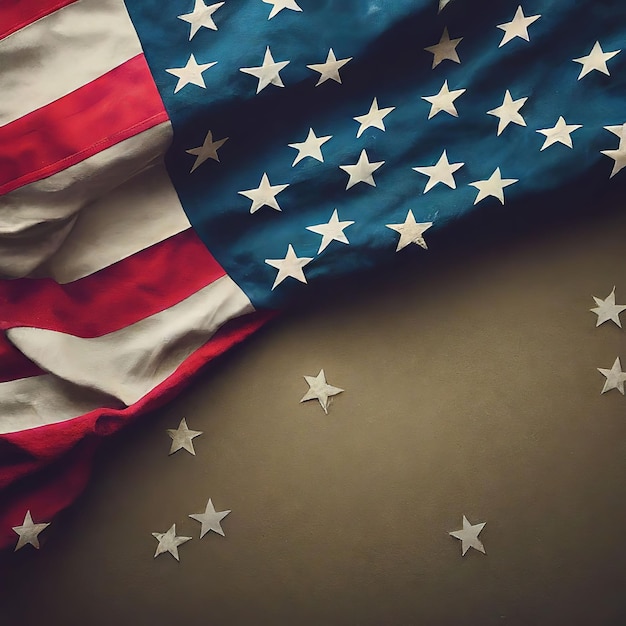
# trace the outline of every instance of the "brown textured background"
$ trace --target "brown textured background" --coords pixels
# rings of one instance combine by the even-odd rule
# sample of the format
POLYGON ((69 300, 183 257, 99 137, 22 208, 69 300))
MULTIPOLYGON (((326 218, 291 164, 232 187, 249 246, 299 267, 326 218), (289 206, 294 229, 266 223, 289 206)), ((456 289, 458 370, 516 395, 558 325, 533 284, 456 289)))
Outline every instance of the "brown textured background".
POLYGON ((616 284, 618 301, 626 303, 626 214, 618 200, 613 210, 549 225, 546 229, 496 243, 459 237, 456 253, 432 251, 391 279, 380 273, 328 291, 315 302, 308 301, 215 364, 181 397, 107 444, 85 497, 41 535, 42 550, 24 549, 1 563, 0 612, 1 626, 62 625, 348 625, 615 626, 626 624, 626 399, 616 391, 600 395, 604 379, 595 368, 610 367, 618 355, 626 365, 626 334, 610 322, 596 329, 591 294, 604 298, 616 284), (327 417, 317 403, 298 404, 307 387, 301 375, 314 375, 323 367, 330 383, 347 389, 334 399, 327 417), (488 555, 471 550, 462 560, 459 542, 446 534, 459 528, 463 513, 474 523, 488 522, 481 536, 488 555), (168 458, 170 440, 164 430, 176 427, 182 416, 205 435, 195 439, 196 458, 181 451, 168 458), (198 541, 199 525, 186 515, 201 512, 210 496, 218 510, 233 510, 222 522, 226 538, 211 533, 198 541), (175 521, 178 533, 195 537, 180 548, 180 564, 168 555, 152 558, 157 543, 150 533, 166 531, 175 521))

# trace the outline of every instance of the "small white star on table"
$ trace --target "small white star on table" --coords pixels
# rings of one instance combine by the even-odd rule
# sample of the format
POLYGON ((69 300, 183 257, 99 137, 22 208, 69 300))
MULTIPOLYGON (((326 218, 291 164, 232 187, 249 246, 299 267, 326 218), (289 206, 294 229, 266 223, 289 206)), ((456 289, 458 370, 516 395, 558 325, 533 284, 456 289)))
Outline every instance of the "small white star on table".
POLYGON ((289 243, 286 255, 283 259, 265 259, 265 263, 275 268, 278 272, 272 287, 272 290, 287 278, 291 277, 303 283, 307 283, 303 268, 314 259, 307 257, 298 257, 295 252, 293 246, 289 243))
POLYGON ((300 401, 301 403, 310 400, 317 399, 325 413, 328 414, 328 407, 330 403, 331 397, 343 392, 344 390, 340 388, 332 386, 326 382, 325 374, 322 368, 316 377, 308 376, 303 376, 310 388, 300 401))
POLYGON ((511 122, 521 126, 526 126, 526 122, 519 112, 529 98, 525 97, 515 100, 513 100, 509 90, 507 88, 502 105, 486 112, 488 114, 499 118, 497 134, 498 137, 511 122))
POLYGON ((183 544, 192 539, 192 537, 176 536, 176 529, 174 523, 166 533, 159 533, 155 532, 151 535, 158 540, 158 545, 155 552, 154 557, 155 558, 161 554, 168 552, 178 561, 179 561, 178 547, 183 544))
POLYGON ((611 59, 621 52, 621 50, 617 50, 605 53, 600 45, 599 41, 596 41, 592 49, 588 55, 573 59, 573 61, 582 65, 578 80, 580 80, 592 71, 597 71, 609 76, 611 76, 607 66, 607 61, 611 59))
POLYGON ((617 356, 611 369, 597 368, 597 369, 606 379, 601 393, 603 394, 613 389, 617 389, 624 396, 624 384, 626 380, 626 373, 622 371, 621 366, 620 358, 617 356))
POLYGON ((376 186, 375 182, 373 178, 373 173, 385 163, 384 161, 378 162, 369 162, 368 156, 366 150, 363 149, 356 164, 352 165, 344 165, 338 166, 350 176, 346 188, 346 190, 361 182, 365 183, 371 186, 376 186))
POLYGON ((299 142, 291 144, 288 144, 288 146, 297 150, 298 152, 292 164, 292 167, 305 158, 310 157, 324 163, 321 146, 332 138, 332 136, 327 136, 317 137, 313 129, 310 127, 307 137, 304 142, 299 142))
POLYGON ((423 49, 433 54, 432 70, 445 60, 449 60, 460 64, 460 59, 456 50, 456 48, 463 38, 450 39, 447 27, 445 27, 439 42, 436 44, 423 49))
POLYGON ((264 55, 264 59, 261 66, 244 68, 240 68, 241 72, 254 76, 258 81, 256 93, 260 92, 266 87, 272 84, 279 87, 285 87, 280 75, 280 71, 290 63, 290 61, 275 62, 271 53, 270 47, 268 45, 264 55))
POLYGON ((16 551, 29 544, 38 550, 40 547, 38 535, 51 524, 49 523, 41 523, 35 524, 33 521, 30 510, 27 510, 22 525, 11 528, 19 537, 14 550, 16 551))
POLYGON ((182 418, 177 429, 167 429, 168 434, 172 440, 169 456, 181 449, 187 450, 190 454, 195 455, 195 452, 192 440, 204 433, 201 431, 190 430, 187 425, 185 418, 182 418))
POLYGON ((596 327, 608 321, 613 321, 618 327, 622 328, 621 322, 619 316, 622 311, 626 310, 626 305, 619 305, 615 303, 615 286, 612 291, 605 299, 602 299, 592 296, 597 306, 589 310, 597 314, 597 320, 596 327))
POLYGON ((571 133, 578 129, 582 128, 582 125, 571 124, 567 124, 564 118, 560 115, 554 127, 550 128, 536 130, 536 132, 545 135, 546 138, 540 150, 541 151, 556 143, 560 143, 570 148, 573 148, 571 133))
POLYGON ((426 193, 440 182, 453 189, 457 186, 453 176, 454 172, 458 171, 465 163, 449 163, 448 160, 446 150, 443 150, 442 154, 438 161, 435 165, 431 166, 414 167, 413 170, 429 177, 429 179, 425 186, 424 193, 426 193))
POLYGON ((186 153, 197 157, 190 171, 190 173, 196 170, 204 162, 209 159, 219 162, 219 157, 216 151, 229 139, 228 137, 215 141, 213 141, 212 131, 209 130, 205 138, 202 146, 186 150, 186 153))
POLYGON ((307 230, 322 235, 322 240, 317 254, 319 254, 333 241, 337 241, 346 244, 350 244, 344 231, 347 227, 354 224, 354 221, 339 221, 337 209, 335 209, 327 223, 320 224, 306 227, 307 230))
POLYGON ((473 205, 488 197, 492 196, 496 198, 504 205, 504 188, 518 182, 518 179, 502 179, 500 169, 498 166, 487 180, 473 182, 468 184, 473 186, 479 190, 473 205))
POLYGON ((301 12, 302 10, 300 6, 293 0, 262 0, 267 4, 273 5, 269 15, 268 20, 272 19, 276 15, 284 9, 289 9, 293 11, 301 12))
POLYGON ((503 37, 499 47, 503 46, 513 39, 517 37, 524 39, 525 41, 529 41, 528 27, 542 16, 541 15, 525 16, 521 4, 517 9, 514 17, 512 21, 507 23, 501 24, 496 27, 504 31, 503 37))
POLYGON ((209 532, 212 531, 224 537, 225 535, 220 523, 222 519, 232 511, 228 510, 217 512, 215 509, 211 499, 209 499, 205 508, 205 512, 201 514, 190 514, 189 517, 201 523, 200 540, 209 532))
POLYGON ((442 111, 447 113, 454 117, 458 117, 458 113, 454 104, 454 101, 466 91, 466 89, 462 89, 450 91, 449 89, 447 80, 445 80, 439 92, 432 96, 420 97, 431 104, 431 108, 428 117, 430 119, 442 111))
POLYGON ((386 227, 399 233, 400 237, 395 251, 398 252, 412 243, 416 244, 425 249, 429 249, 423 237, 424 232, 433 225, 433 222, 424 222, 420 223, 416 222, 413 212, 409 209, 404 223, 398 224, 386 224, 386 227))
POLYGON ((191 13, 183 14, 176 17, 190 24, 190 29, 189 40, 191 41, 195 34, 203 27, 212 30, 218 30, 212 16, 220 7, 224 5, 224 2, 216 3, 208 6, 204 4, 203 0, 195 0, 194 8, 191 13))
POLYGON ((367 128, 372 127, 385 131, 384 118, 396 108, 394 107, 388 107, 380 109, 378 106, 377 98, 374 98, 367 114, 352 118, 356 121, 359 122, 360 126, 357 132, 357 137, 358 139, 367 128))
POLYGON ((217 64, 217 62, 212 62, 204 64, 198 64, 193 54, 191 54, 185 66, 181 68, 174 68, 166 69, 165 71, 177 77, 178 81, 174 91, 176 93, 189 84, 192 84, 206 89, 206 85, 202 73, 213 66, 217 64))
POLYGON ((325 62, 320 64, 315 64, 307 65, 307 68, 320 73, 320 77, 316 85, 316 87, 320 85, 328 80, 332 80, 338 83, 342 83, 339 71, 342 67, 352 60, 352 57, 337 60, 334 52, 332 48, 330 48, 325 62))
POLYGON ((448 534, 461 541, 462 553, 463 557, 471 547, 482 553, 485 554, 485 550, 483 544, 478 538, 478 536, 487 523, 481 523, 473 525, 468 521, 465 515, 463 515, 463 528, 460 530, 451 532, 448 534))
POLYGON ((604 128, 617 136, 620 140, 618 149, 601 151, 602 154, 609 157, 614 160, 613 168, 609 178, 611 178, 621 171, 626 165, 626 124, 614 126, 605 126, 604 128))
POLYGON ((276 195, 281 192, 289 186, 289 184, 275 185, 271 185, 267 173, 263 173, 259 186, 257 188, 238 192, 238 194, 245 196, 252 201, 250 212, 252 214, 262 207, 267 206, 276 210, 282 211, 276 199, 276 195))

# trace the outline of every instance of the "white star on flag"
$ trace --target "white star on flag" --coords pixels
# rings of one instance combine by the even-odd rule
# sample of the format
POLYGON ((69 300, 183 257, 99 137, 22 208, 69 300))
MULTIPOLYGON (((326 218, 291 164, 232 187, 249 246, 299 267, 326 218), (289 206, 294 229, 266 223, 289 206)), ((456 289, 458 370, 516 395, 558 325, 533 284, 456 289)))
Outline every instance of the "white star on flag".
POLYGON ((191 41, 194 35, 198 32, 200 28, 204 27, 211 30, 218 30, 218 29, 212 17, 213 13, 222 6, 224 5, 224 2, 216 3, 208 6, 204 4, 203 0, 195 0, 193 12, 176 16, 180 19, 189 23, 190 25, 190 29, 189 40, 191 41))
POLYGON ((323 369, 321 369, 318 375, 315 377, 305 375, 304 377, 310 388, 300 401, 301 403, 313 399, 317 399, 325 413, 328 414, 328 407, 332 396, 337 395, 345 390, 331 385, 326 382, 325 374, 323 369))
POLYGON ((518 182, 518 179, 502 179, 500 169, 498 166, 487 180, 476 181, 468 184, 475 187, 479 190, 473 205, 490 196, 497 198, 504 206, 504 188, 518 182))
POLYGON ((30 510, 27 510, 22 525, 11 528, 19 537, 14 550, 16 551, 29 544, 38 550, 40 547, 38 535, 51 524, 47 523, 41 523, 35 524, 33 521, 30 510))
POLYGON ((179 561, 178 547, 183 544, 192 539, 192 537, 176 536, 176 529, 174 523, 166 533, 152 533, 152 536, 156 538, 159 542, 154 555, 154 559, 161 554, 168 552, 178 561, 179 561))
POLYGON ((596 368, 606 379, 605 383, 601 392, 603 394, 613 389, 617 389, 624 396, 624 384, 626 380, 626 373, 622 371, 621 366, 620 358, 617 356, 611 369, 596 368))
POLYGON ((253 201, 249 212, 252 214, 265 205, 278 211, 282 211, 276 199, 276 195, 281 192, 289 186, 289 184, 275 185, 271 185, 267 173, 263 173, 259 186, 257 188, 237 192, 253 201))
POLYGON ((448 82, 445 80, 439 92, 432 96, 421 97, 422 99, 430 103, 431 107, 428 117, 429 120, 441 111, 444 111, 453 116, 458 118, 458 113, 455 107, 454 102, 459 96, 465 93, 466 89, 462 89, 450 91, 448 87, 448 82))
POLYGON ((607 66, 607 61, 611 59, 621 52, 622 49, 604 53, 599 41, 596 41, 592 49, 588 55, 573 59, 573 61, 582 65, 578 80, 580 80, 592 71, 597 71, 610 76, 610 73, 607 66))
POLYGON ((192 84, 206 89, 206 85, 202 73, 211 67, 217 64, 217 62, 212 62, 205 64, 198 64, 193 54, 191 54, 185 66, 181 68, 174 68, 166 69, 165 71, 177 77, 178 81, 174 91, 176 93, 189 84, 192 84))
POLYGON ((300 142, 287 145, 297 150, 298 152, 292 164, 292 167, 305 158, 310 157, 324 163, 321 146, 332 138, 332 136, 327 136, 317 137, 313 129, 310 127, 307 137, 304 142, 300 142))
POLYGON ((448 533, 454 538, 459 539, 462 543, 462 556, 465 556, 466 553, 471 547, 485 554, 485 550, 483 544, 478 538, 478 536, 487 523, 481 523, 473 525, 468 521, 465 515, 463 515, 463 528, 460 530, 448 533))
POLYGON ((350 244, 344 231, 347 227, 355 223, 354 221, 339 221, 337 209, 335 209, 327 223, 320 224, 312 226, 307 226, 306 229, 317 234, 322 235, 322 240, 317 254, 319 255, 332 241, 337 241, 346 244, 350 244))
POLYGON ((219 162, 217 151, 229 138, 227 137, 217 141, 213 141, 212 131, 209 130, 205 138, 202 146, 186 150, 186 153, 197 157, 190 171, 190 173, 197 169, 204 162, 209 159, 212 159, 219 162))
POLYGON ((465 163, 449 163, 446 151, 444 149, 438 161, 435 165, 431 166, 414 167, 413 170, 429 177, 423 193, 426 193, 440 182, 453 189, 457 187, 453 176, 454 172, 458 171, 465 163))
POLYGON ((215 509, 211 499, 209 499, 205 508, 205 512, 200 514, 190 514, 189 517, 201 523, 200 540, 209 532, 212 531, 222 536, 226 536, 221 526, 221 520, 228 515, 232 511, 228 510, 217 512, 215 509))
POLYGON ((439 42, 436 44, 423 49, 433 54, 432 70, 445 60, 449 60, 460 64, 460 59, 456 50, 456 48, 463 38, 450 39, 447 27, 444 27, 444 30, 439 42))
POLYGON ((416 222, 413 212, 409 209, 404 223, 398 224, 386 224, 386 227, 398 232, 400 236, 396 249, 396 253, 411 244, 416 244, 425 249, 429 249, 423 237, 424 232, 433 225, 433 222, 424 222, 420 223, 416 222))
POLYGON ((263 0, 263 2, 273 5, 269 15, 268 20, 272 19, 277 14, 284 9, 289 9, 293 11, 301 12, 302 10, 300 6, 293 0, 263 0))
POLYGON ((371 186, 376 186, 372 174, 385 163, 384 161, 378 162, 369 162, 368 156, 366 150, 363 149, 356 164, 352 165, 343 165, 338 167, 350 175, 346 188, 346 190, 361 182, 363 182, 371 186))
POLYGON ((256 77, 258 81, 256 93, 257 94, 270 84, 280 87, 285 87, 280 75, 280 71, 290 63, 290 61, 275 62, 271 53, 270 47, 268 45, 264 55, 264 59, 261 66, 245 68, 240 68, 240 71, 256 77))
POLYGON ((314 259, 306 257, 298 257, 295 252, 292 245, 289 243, 287 252, 284 259, 265 259, 265 263, 277 269, 278 272, 273 285, 272 290, 287 278, 291 277, 303 283, 308 283, 302 269, 314 259))
POLYGON ((338 83, 342 83, 339 71, 344 65, 351 61, 353 57, 337 60, 332 48, 330 48, 325 63, 308 65, 307 68, 320 73, 320 77, 316 85, 316 87, 330 79, 338 83))
POLYGON ((181 420, 177 429, 167 429, 168 434, 172 440, 169 456, 181 449, 187 450, 190 454, 195 455, 195 451, 192 440, 196 437, 202 435, 203 431, 195 431, 188 428, 185 417, 181 420))
POLYGON ((501 47, 513 39, 517 37, 524 39, 525 41, 529 41, 528 26, 529 26, 541 17, 541 15, 525 16, 521 5, 517 8, 513 21, 496 26, 505 32, 499 47, 501 47))
POLYGON ((560 115, 554 127, 550 128, 536 130, 536 132, 545 135, 546 138, 540 150, 541 151, 556 143, 560 143, 570 148, 573 148, 571 133, 578 129, 582 128, 582 125, 571 124, 567 124, 564 118, 560 115))
POLYGON ((615 303, 615 285, 612 291, 605 299, 602 299, 592 296, 597 306, 589 310, 597 314, 597 320, 596 327, 608 321, 613 321, 618 327, 622 328, 621 322, 619 316, 622 311, 626 310, 626 305, 619 305, 615 303))
POLYGON ((499 118, 497 133, 498 137, 511 122, 521 126, 526 126, 526 122, 519 112, 529 98, 525 97, 515 100, 513 100, 509 90, 507 88, 502 105, 487 112, 487 114, 492 115, 499 118))
POLYGON ((379 109, 376 96, 373 100, 368 113, 363 115, 352 118, 356 121, 359 122, 360 126, 357 132, 357 137, 358 139, 367 128, 372 127, 385 131, 384 118, 396 108, 394 107, 390 107, 379 109))
POLYGON ((438 13, 439 13, 453 0, 439 0, 439 2, 438 13))

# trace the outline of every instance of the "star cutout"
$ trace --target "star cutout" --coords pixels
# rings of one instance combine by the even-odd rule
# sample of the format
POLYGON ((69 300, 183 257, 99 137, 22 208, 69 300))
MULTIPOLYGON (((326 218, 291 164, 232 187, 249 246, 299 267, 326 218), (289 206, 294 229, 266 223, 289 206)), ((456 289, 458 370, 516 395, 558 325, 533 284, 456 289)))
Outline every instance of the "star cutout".
POLYGON ((285 87, 280 76, 279 72, 291 62, 289 61, 275 62, 272 56, 269 45, 267 46, 264 57, 263 64, 257 67, 244 68, 240 68, 241 72, 249 74, 257 78, 258 82, 256 93, 258 93, 271 84, 281 87, 285 87))
POLYGON ((14 551, 16 551, 28 544, 32 545, 34 548, 39 549, 40 547, 38 535, 51 524, 47 523, 42 523, 36 524, 33 522, 30 510, 27 510, 22 525, 11 528, 19 537, 16 545, 14 551))
POLYGON ((220 7, 224 5, 224 2, 216 3, 208 6, 204 4, 203 0, 195 0, 194 8, 192 13, 184 14, 177 16, 178 18, 190 24, 190 31, 189 38, 190 42, 199 29, 203 27, 213 30, 219 30, 213 20, 212 16, 220 7))
POLYGON ((354 221, 339 221, 337 209, 335 209, 331 217, 327 223, 311 226, 307 226, 306 229, 317 234, 322 235, 322 240, 317 254, 319 255, 332 241, 337 241, 342 243, 349 244, 349 241, 344 232, 345 228, 355 223, 354 221))
POLYGON ((574 59, 572 61, 583 65, 577 80, 581 80, 585 76, 594 70, 610 76, 610 73, 607 66, 607 61, 614 57, 622 51, 618 50, 604 53, 599 41, 596 41, 592 49, 588 55, 574 59))
POLYGON ((529 41, 528 26, 529 26, 541 17, 541 15, 527 16, 524 15, 522 7, 518 6, 513 21, 496 26, 500 29, 504 31, 503 39, 499 45, 500 48, 516 37, 529 41))
POLYGON ((306 140, 303 142, 288 144, 288 146, 299 151, 292 164, 292 167, 305 158, 310 157, 319 161, 322 162, 324 161, 321 149, 321 146, 332 138, 332 136, 317 137, 312 128, 310 128, 306 140))
POLYGON ((265 259, 265 263, 277 269, 278 272, 273 285, 272 290, 287 278, 291 277, 303 283, 308 283, 302 269, 314 259, 306 257, 297 257, 292 245, 289 243, 287 252, 284 259, 265 259))
POLYGON ((614 286, 612 292, 603 300, 594 296, 592 296, 597 306, 589 310, 593 312, 598 316, 596 327, 597 327, 609 320, 614 322, 618 327, 622 328, 621 322, 619 316, 622 311, 626 310, 626 305, 617 305, 615 302, 615 288, 614 286))
POLYGON ((481 523, 473 525, 468 521, 465 515, 463 517, 463 528, 460 530, 448 533, 455 538, 461 540, 462 544, 462 556, 465 556, 466 553, 471 547, 485 554, 485 550, 483 544, 478 538, 478 536, 487 523, 481 523))
POLYGON ((504 205, 504 194, 503 189, 508 186, 518 182, 518 179, 502 179, 500 169, 498 166, 489 179, 468 183, 472 186, 476 187, 479 191, 473 205, 475 205, 483 199, 492 196, 496 198, 504 205))
POLYGON ((463 38, 450 39, 447 27, 445 27, 439 42, 436 44, 423 49, 433 54, 432 70, 443 61, 447 59, 460 64, 460 59, 456 50, 456 48, 463 38))
POLYGON ((513 100, 509 90, 507 88, 502 105, 487 112, 487 114, 492 115, 499 118, 497 133, 498 137, 511 122, 522 126, 526 126, 526 122, 519 112, 529 98, 525 97, 515 100, 513 100))
POLYGON ((571 133, 580 128, 582 128, 582 125, 568 125, 561 115, 554 127, 550 128, 536 130, 536 132, 545 135, 546 138, 540 150, 542 151, 553 144, 560 143, 570 148, 573 148, 571 133))
POLYGON ((172 440, 172 442, 169 454, 170 455, 181 449, 183 449, 195 456, 195 452, 192 439, 204 433, 201 431, 196 431, 188 429, 186 419, 183 417, 177 429, 167 429, 168 434, 172 440))
POLYGON ((365 149, 363 149, 356 164, 352 165, 343 165, 338 167, 350 175, 346 188, 346 190, 359 183, 362 182, 375 187, 376 186, 372 174, 386 162, 383 161, 370 163, 365 149))
POLYGON ((440 182, 455 190, 456 185, 453 174, 465 164, 463 163, 457 163, 449 164, 446 151, 445 149, 436 164, 432 166, 414 167, 413 170, 429 177, 429 179, 425 186, 424 193, 426 193, 440 182))
POLYGON ((374 98, 367 114, 366 114, 352 118, 356 121, 359 122, 360 126, 357 132, 357 138, 359 138, 366 129, 370 127, 374 127, 385 131, 385 126, 383 120, 387 115, 395 109, 395 107, 389 107, 381 109, 378 106, 377 98, 374 98))
POLYGON ((325 413, 328 414, 328 405, 329 407, 331 397, 337 395, 345 390, 331 385, 326 382, 325 374, 322 368, 316 377, 308 376, 303 376, 310 388, 300 401, 301 403, 313 399, 317 399, 325 413))
POLYGON ((294 0, 263 0, 265 3, 273 5, 271 11, 267 20, 271 19, 281 11, 284 9, 289 9, 293 11, 301 12, 302 10, 294 0))
POLYGON ((174 91, 176 93, 189 84, 193 84, 202 88, 206 88, 202 73, 211 67, 217 64, 217 62, 213 62, 205 64, 198 64, 193 54, 191 54, 185 66, 181 68, 176 68, 166 69, 165 71, 177 77, 178 81, 174 91))
POLYGON ((225 535, 220 523, 222 519, 228 515, 231 511, 229 510, 217 512, 215 509, 211 499, 209 499, 205 509, 205 512, 201 514, 191 514, 189 517, 201 523, 201 527, 200 540, 209 532, 212 531, 224 537, 225 535))
POLYGON ((601 392, 602 394, 613 389, 617 389, 624 396, 624 383, 626 380, 626 373, 623 372, 621 368, 621 363, 619 357, 617 357, 611 369, 596 368, 606 379, 604 386, 601 392))
POLYGON ((342 83, 339 71, 342 67, 352 60, 353 57, 337 60, 332 48, 330 48, 325 63, 308 65, 307 68, 320 73, 320 77, 316 85, 316 87, 328 80, 331 79, 338 83, 342 83))
POLYGON ((424 232, 434 224, 431 222, 417 223, 412 210, 409 210, 404 223, 398 224, 386 224, 386 227, 398 232, 400 236, 396 249, 397 252, 413 243, 418 245, 425 249, 429 249, 423 237, 424 232))
POLYGON ((154 558, 161 554, 168 552, 178 561, 179 561, 178 547, 183 544, 192 539, 192 537, 176 536, 176 529, 174 523, 166 533, 152 533, 152 536, 156 538, 159 542, 154 555, 154 558))
POLYGON ((453 116, 458 118, 458 113, 455 107, 454 102, 459 96, 465 93, 466 89, 462 89, 450 91, 448 87, 448 82, 445 80, 439 92, 433 96, 421 97, 432 105, 428 117, 429 120, 442 110, 453 116))
POLYGON ((278 211, 282 211, 276 199, 276 195, 281 192, 289 186, 289 184, 275 185, 271 185, 267 174, 263 173, 259 186, 257 188, 238 192, 240 194, 252 200, 252 204, 250 208, 250 213, 253 214, 260 208, 264 206, 268 206, 278 211))
POLYGON ((212 132, 209 130, 205 138, 202 146, 186 150, 186 154, 195 155, 196 157, 195 161, 190 171, 190 173, 197 169, 198 167, 208 159, 212 159, 219 162, 217 151, 229 138, 227 137, 217 141, 213 141, 212 132))

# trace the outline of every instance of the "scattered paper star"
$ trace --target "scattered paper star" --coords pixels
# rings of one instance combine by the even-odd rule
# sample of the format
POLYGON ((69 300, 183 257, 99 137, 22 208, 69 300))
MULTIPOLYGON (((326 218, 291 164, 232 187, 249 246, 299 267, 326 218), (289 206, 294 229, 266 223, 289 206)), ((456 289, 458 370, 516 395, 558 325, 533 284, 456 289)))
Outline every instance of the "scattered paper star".
POLYGON ((424 193, 426 193, 440 182, 455 190, 456 185, 453 174, 465 164, 463 163, 455 163, 449 164, 446 151, 445 149, 436 164, 432 166, 413 167, 412 169, 429 177, 429 179, 425 186, 424 193))
POLYGON ((502 179, 500 169, 498 166, 489 179, 470 183, 470 185, 476 187, 479 191, 473 205, 476 204, 485 198, 492 196, 498 199, 504 205, 504 188, 517 182, 518 182, 518 179, 502 179))
POLYGON ((456 48, 463 38, 450 39, 447 27, 445 27, 439 42, 436 44, 423 49, 433 54, 432 70, 443 61, 446 60, 450 60, 456 63, 461 63, 460 59, 456 50, 456 48))
POLYGON ((211 499, 209 499, 205 509, 205 512, 201 514, 191 514, 189 517, 201 523, 201 527, 200 540, 210 531, 213 531, 218 534, 224 536, 225 535, 220 523, 222 519, 232 511, 228 510, 218 512, 217 513, 211 499))
POLYGON ((320 77, 316 85, 316 87, 328 80, 331 79, 338 83, 342 83, 339 71, 344 65, 351 61, 353 57, 337 60, 332 48, 329 48, 326 63, 307 65, 307 68, 320 73, 320 77))
POLYGON ((596 368, 606 379, 604 386, 601 392, 602 394, 613 389, 617 389, 624 396, 624 383, 626 380, 626 373, 622 371, 620 359, 618 356, 615 361, 611 369, 596 368))
POLYGON ((289 9, 293 11, 301 12, 302 10, 297 3, 293 0, 263 0, 263 2, 273 5, 271 11, 267 20, 271 19, 281 11, 284 9, 289 9))
POLYGON ((256 93, 258 93, 271 84, 284 88, 284 84, 280 76, 279 72, 291 62, 289 61, 275 62, 272 56, 269 45, 267 46, 264 57, 263 64, 257 67, 244 68, 240 68, 241 72, 249 74, 257 78, 258 82, 256 93))
POLYGON ((292 164, 292 167, 305 158, 310 157, 322 162, 324 161, 321 149, 321 146, 332 138, 332 136, 317 137, 312 128, 310 128, 306 140, 303 142, 288 144, 291 147, 299 151, 292 164))
POLYGON ((272 290, 287 278, 291 277, 303 283, 308 283, 302 269, 314 259, 306 257, 298 257, 295 252, 292 245, 289 243, 287 253, 284 259, 265 259, 265 263, 277 269, 278 272, 273 285, 272 290))
POLYGON ((615 302, 615 286, 612 291, 604 300, 593 296, 595 303, 598 306, 589 310, 593 312, 598 316, 596 327, 597 327, 609 320, 614 322, 618 327, 622 328, 621 322, 619 316, 622 311, 626 310, 626 305, 617 305, 615 302))
POLYGON ((445 80, 439 92, 433 96, 421 97, 432 105, 428 117, 429 120, 442 110, 453 116, 458 118, 458 113, 453 102, 467 90, 463 89, 450 91, 448 87, 448 82, 445 80))
POLYGON ((176 93, 189 84, 193 84, 206 89, 206 85, 202 73, 211 67, 217 64, 217 62, 212 62, 205 64, 198 64, 193 54, 191 54, 185 66, 181 68, 176 68, 166 69, 165 71, 177 77, 178 81, 174 91, 176 93))
POLYGON ((578 80, 580 80, 585 76, 594 70, 610 76, 610 73, 607 66, 607 61, 614 57, 622 51, 618 50, 604 53, 599 41, 596 41, 592 49, 588 55, 573 59, 573 61, 582 65, 578 80))
POLYGON ((485 550, 483 544, 478 538, 478 536, 487 523, 481 523, 473 525, 468 521, 465 515, 463 517, 463 528, 460 530, 448 533, 455 538, 461 540, 462 544, 462 556, 465 556, 466 553, 471 547, 485 554, 485 550))
POLYGON ((322 240, 317 254, 319 254, 333 241, 337 241, 342 243, 349 244, 347 237, 344 232, 347 227, 355 223, 354 221, 339 221, 337 209, 335 209, 330 219, 327 223, 311 226, 307 226, 306 229, 312 232, 322 235, 322 240))
POLYGON ((381 109, 378 106, 377 98, 374 98, 369 110, 367 114, 366 114, 352 118, 356 121, 359 122, 360 126, 357 132, 357 138, 360 137, 365 130, 370 127, 374 127, 379 129, 385 131, 385 126, 383 121, 384 117, 393 111, 396 107, 389 107, 381 109))
POLYGON ((425 249, 429 249, 423 237, 424 232, 433 225, 433 222, 429 222, 417 223, 412 210, 409 210, 404 223, 398 224, 386 224, 386 227, 398 232, 400 236, 396 249, 397 252, 409 245, 413 243, 418 245, 425 249))
POLYGON ((252 200, 250 211, 251 214, 255 213, 258 209, 264 206, 268 206, 278 211, 282 211, 276 199, 276 195, 281 192, 289 186, 288 184, 276 185, 271 185, 267 174, 263 173, 259 186, 257 188, 238 192, 240 194, 252 200))
POLYGON ((499 118, 497 133, 498 137, 511 122, 522 126, 526 126, 526 122, 519 112, 529 98, 525 97, 513 101, 509 90, 507 88, 502 105, 487 112, 487 114, 492 115, 499 118))
POLYGON ((192 539, 192 537, 176 536, 176 529, 174 523, 166 533, 152 533, 152 536, 156 538, 159 542, 154 555, 154 558, 161 554, 168 552, 178 561, 179 561, 178 547, 183 544, 192 539))
POLYGON ((522 7, 518 6, 513 21, 496 26, 505 32, 499 47, 501 47, 516 37, 529 41, 528 26, 529 26, 541 17, 541 15, 525 16, 522 7))
POLYGON ((331 397, 337 395, 345 390, 331 385, 326 382, 325 374, 322 368, 316 377, 308 376, 303 376, 310 388, 300 401, 301 403, 313 399, 317 399, 325 413, 328 414, 328 408, 331 397))
POLYGON ((224 5, 224 1, 214 4, 208 6, 204 4, 203 0, 195 0, 193 12, 177 16, 178 18, 190 24, 190 29, 189 40, 203 27, 213 30, 218 30, 218 29, 212 17, 213 13, 222 6, 224 5))
POLYGON ((197 169, 198 167, 208 159, 212 159, 219 162, 217 151, 229 138, 227 137, 217 141, 213 141, 212 132, 209 130, 205 138, 202 146, 195 148, 186 150, 186 154, 195 155, 196 157, 195 161, 190 171, 190 173, 197 169))
POLYGON ((570 148, 573 148, 571 133, 580 128, 582 128, 582 125, 568 125, 563 117, 560 115, 554 127, 550 128, 536 130, 536 132, 545 135, 546 138, 540 150, 542 151, 548 147, 556 143, 560 143, 570 148))
POLYGON ((605 126, 605 129, 608 130, 620 138, 618 149, 614 150, 606 150, 600 152, 609 157, 614 160, 613 168, 609 178, 611 178, 621 171, 626 165, 626 124, 615 126, 605 126))
POLYGON ((362 182, 372 186, 376 186, 372 174, 385 163, 384 161, 378 162, 369 162, 367 153, 365 149, 363 149, 356 164, 352 165, 343 165, 338 167, 350 175, 346 188, 346 190, 359 183, 362 182))
POLYGON ((181 449, 183 449, 195 456, 195 452, 192 440, 196 437, 202 435, 203 431, 196 431, 188 429, 186 419, 183 417, 177 429, 168 429, 167 432, 172 440, 172 442, 169 454, 170 455, 181 449))
POLYGON ((22 525, 11 528, 19 537, 16 545, 14 551, 16 551, 28 544, 32 545, 34 548, 39 549, 40 547, 38 535, 51 524, 47 523, 42 523, 36 524, 33 522, 30 510, 27 510, 22 525))

